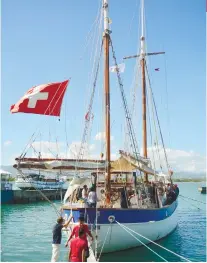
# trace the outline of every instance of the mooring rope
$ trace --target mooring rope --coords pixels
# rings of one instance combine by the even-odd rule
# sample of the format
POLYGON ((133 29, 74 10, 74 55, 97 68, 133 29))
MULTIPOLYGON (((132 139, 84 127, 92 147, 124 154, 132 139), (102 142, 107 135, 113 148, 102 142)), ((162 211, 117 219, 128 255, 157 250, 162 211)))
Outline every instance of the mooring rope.
POLYGON ((40 189, 36 188, 32 182, 28 180, 27 179, 24 174, 21 170, 17 168, 17 169, 22 176, 24 180, 32 185, 33 185, 33 186, 35 189, 37 191, 42 195, 45 200, 49 202, 54 209, 57 215, 58 216, 62 215, 61 214, 58 210, 56 206, 55 207, 54 203, 49 200, 49 198, 47 198, 47 197, 40 189))
POLYGON ((98 257, 97 261, 100 261, 100 259, 104 246, 106 242, 107 237, 109 233, 109 231, 111 228, 111 224, 110 224, 105 237, 103 244, 101 248, 100 254, 99 255, 99 259, 98 257))
POLYGON ((168 262, 168 261, 153 250, 144 243, 139 239, 133 235, 130 231, 128 231, 126 226, 123 225, 116 221, 121 227, 133 237, 148 249, 155 254, 160 258, 166 262, 168 262))
POLYGON ((155 242, 144 236, 134 231, 126 226, 122 224, 117 221, 116 222, 116 223, 123 227, 124 227, 137 235, 138 235, 143 238, 160 247, 161 248, 162 248, 170 253, 171 253, 177 256, 178 257, 179 257, 189 262, 193 262, 188 259, 168 249, 155 242))
POLYGON ((193 206, 199 210, 203 210, 202 209, 195 205, 191 203, 185 199, 181 196, 179 196, 183 199, 182 200, 186 202, 192 206, 193 206))
POLYGON ((186 198, 200 203, 205 204, 207 203, 205 202, 204 202, 191 198, 184 196, 180 194, 178 195, 181 196, 184 198, 186 198))

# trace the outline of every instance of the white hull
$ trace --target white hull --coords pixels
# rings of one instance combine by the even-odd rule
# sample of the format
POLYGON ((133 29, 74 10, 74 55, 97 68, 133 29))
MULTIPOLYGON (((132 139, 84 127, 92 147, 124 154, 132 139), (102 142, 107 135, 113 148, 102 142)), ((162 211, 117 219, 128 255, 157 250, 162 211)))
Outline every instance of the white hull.
POLYGON ((63 187, 64 182, 61 181, 57 182, 49 182, 35 181, 31 179, 27 180, 25 180, 22 178, 18 178, 15 183, 15 185, 19 188, 23 190, 30 189, 59 189, 63 187))
MULTIPOLYGON (((131 248, 137 247, 143 245, 133 237, 125 230, 121 226, 116 223, 110 224, 98 224, 98 253, 100 253, 102 247, 108 231, 109 231, 102 253, 106 253, 124 250, 131 248)), ((153 241, 156 241, 167 236, 169 234, 176 228, 178 222, 177 217, 177 208, 172 215, 163 220, 157 221, 152 221, 144 223, 124 223, 125 226, 153 241)), ((146 244, 151 242, 146 239, 142 238, 134 233, 131 234, 135 235, 139 239, 146 244)), ((95 238, 95 230, 93 230, 92 233, 95 238)), ((94 242, 93 244, 93 251, 94 249, 94 242)), ((68 234, 70 234, 70 230, 69 232, 68 234)))
MULTIPOLYGON (((143 223, 128 224, 124 224, 125 226, 142 235, 153 241, 158 240, 166 236, 172 232, 176 228, 177 224, 177 212, 175 211, 172 215, 166 219, 160 221, 143 223)), ((109 232, 106 242, 103 249, 103 253, 107 253, 112 252, 123 250, 143 245, 139 242, 122 228, 122 227, 117 224, 112 224, 111 229, 109 232)), ((101 249, 106 236, 107 230, 108 232, 109 225, 100 225, 100 230, 98 230, 98 253, 101 249)), ((145 239, 140 237, 136 234, 132 233, 139 239, 146 244, 150 242, 145 239)), ((93 234, 95 234, 94 232, 93 230, 93 234)))

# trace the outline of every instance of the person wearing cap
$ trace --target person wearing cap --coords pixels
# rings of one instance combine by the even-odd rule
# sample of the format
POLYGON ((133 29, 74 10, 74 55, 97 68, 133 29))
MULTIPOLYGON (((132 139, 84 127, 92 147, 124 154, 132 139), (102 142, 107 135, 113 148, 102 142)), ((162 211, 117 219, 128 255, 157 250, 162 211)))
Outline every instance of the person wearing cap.
POLYGON ((62 235, 61 231, 63 227, 67 227, 72 219, 72 218, 69 219, 67 223, 64 224, 64 219, 61 217, 60 216, 57 220, 57 222, 54 226, 53 229, 53 233, 52 250, 52 255, 51 262, 57 262, 58 260, 59 255, 60 251, 60 247, 62 236, 62 235))
POLYGON ((70 236, 65 245, 65 247, 67 247, 69 242, 72 238, 74 235, 75 237, 75 238, 79 236, 79 230, 82 229, 83 229, 84 233, 82 238, 87 242, 86 257, 86 259, 89 255, 89 252, 87 236, 88 234, 91 238, 91 241, 93 241, 93 237, 88 227, 88 225, 84 224, 84 216, 82 215, 80 215, 79 220, 79 224, 74 227, 70 236))
POLYGON ((70 245, 69 260, 71 262, 85 262, 86 260, 86 251, 88 247, 87 241, 83 238, 84 234, 84 232, 83 228, 80 228, 78 233, 78 237, 77 237, 71 241, 70 245))

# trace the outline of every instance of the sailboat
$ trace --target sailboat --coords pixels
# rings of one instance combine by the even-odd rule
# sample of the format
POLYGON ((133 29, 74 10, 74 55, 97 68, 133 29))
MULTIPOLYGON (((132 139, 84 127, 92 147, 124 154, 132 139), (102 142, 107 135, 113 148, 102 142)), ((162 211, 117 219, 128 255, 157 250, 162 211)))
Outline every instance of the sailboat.
MULTIPOLYGON (((103 6, 102 6, 104 26, 103 39, 102 43, 104 52, 104 89, 105 111, 105 141, 106 149, 105 154, 101 154, 101 159, 92 159, 84 158, 83 151, 83 146, 85 141, 86 131, 92 115, 92 105, 90 104, 86 119, 86 126, 83 135, 82 143, 78 157, 73 159, 61 158, 27 158, 23 155, 16 159, 17 163, 15 166, 18 170, 27 169, 38 169, 52 171, 64 170, 75 173, 73 179, 70 183, 64 198, 64 203, 60 210, 65 220, 73 216, 73 224, 77 223, 80 215, 84 215, 86 221, 96 237, 96 241, 93 248, 96 254, 118 251, 131 248, 142 245, 131 236, 127 234, 124 227, 127 227, 148 239, 141 238, 142 243, 147 243, 161 239, 171 233, 177 227, 176 211, 178 204, 177 198, 170 203, 163 203, 159 196, 159 189, 164 190, 168 184, 169 188, 173 187, 172 176, 172 172, 168 163, 165 148, 163 147, 167 164, 168 174, 158 172, 152 165, 148 156, 147 145, 147 98, 146 86, 147 72, 146 57, 152 55, 164 54, 160 52, 147 53, 145 49, 145 41, 143 21, 144 19, 144 0, 142 0, 142 7, 141 11, 142 23, 141 45, 140 54, 126 58, 134 57, 138 58, 141 66, 142 78, 142 105, 143 143, 143 157, 139 152, 136 133, 135 132, 131 115, 127 102, 118 64, 116 58, 111 36, 111 32, 109 26, 110 21, 108 13, 109 7, 108 0, 103 0, 103 6), (131 149, 131 152, 123 150, 119 151, 120 157, 116 160, 111 160, 111 126, 110 119, 111 115, 110 108, 110 72, 109 57, 110 47, 111 47, 118 81, 124 108, 131 149), (97 195, 97 200, 95 207, 91 207, 79 194, 85 185, 89 188, 92 186, 97 195)), ((152 103, 154 103, 153 93, 151 93, 152 99, 152 103)), ((161 138, 164 146, 163 136, 161 138)), ((156 108, 155 115, 157 116, 156 108)))

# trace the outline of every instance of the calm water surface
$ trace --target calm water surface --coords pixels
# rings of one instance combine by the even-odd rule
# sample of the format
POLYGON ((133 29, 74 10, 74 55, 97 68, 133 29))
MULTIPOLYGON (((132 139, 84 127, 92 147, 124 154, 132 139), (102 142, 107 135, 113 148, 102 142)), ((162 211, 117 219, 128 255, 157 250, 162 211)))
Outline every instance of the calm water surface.
MULTIPOLYGON (((51 258, 51 250, 52 228, 56 220, 56 214, 51 206, 46 202, 24 205, 2 205, 1 216, 1 239, 2 243, 1 248, 1 261, 13 262, 16 261, 21 262, 34 261, 48 262, 51 258)), ((192 261, 198 261, 206 262, 206 209, 205 205, 191 201, 186 202, 179 196, 179 202, 178 213, 179 221, 177 229, 167 237, 159 241, 160 244, 173 251, 187 258, 192 261), (197 205, 200 209, 197 208, 191 204, 197 205)), ((144 247, 140 247, 124 251, 103 255, 101 261, 121 262, 125 261, 138 262, 159 262, 161 259, 144 247)), ((188 196, 201 201, 206 202, 206 195, 198 193, 198 187, 203 183, 179 183, 180 191, 180 195, 188 196)), ((149 246, 168 261, 180 261, 180 259, 156 246, 152 244, 149 246)), ((64 234, 62 243, 60 261, 67 261, 67 250, 64 246, 65 239, 64 234)), ((60 203, 57 202, 55 206, 60 207, 60 203)))

